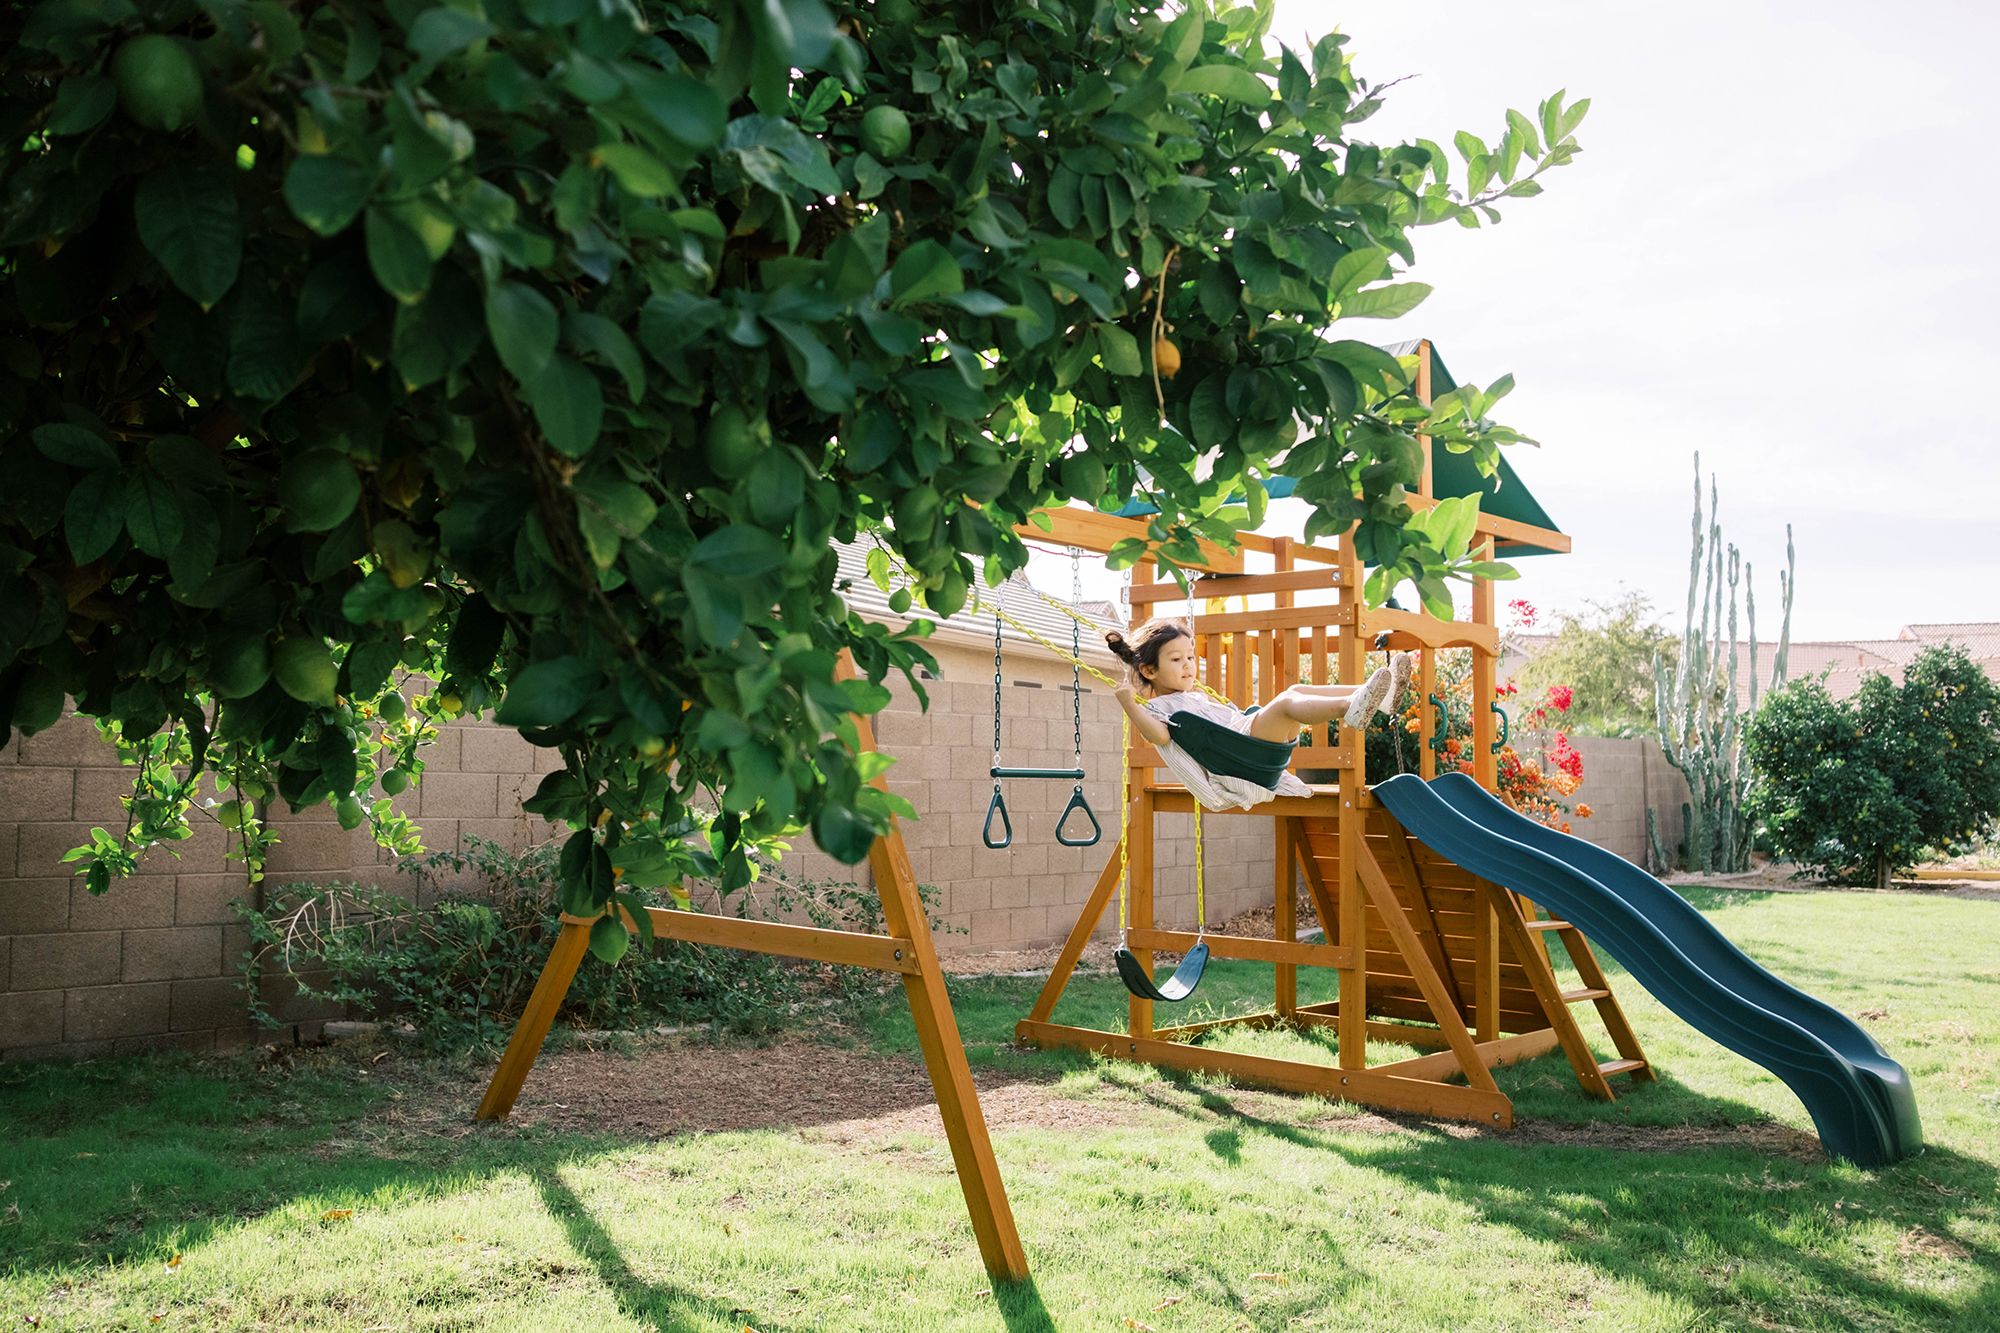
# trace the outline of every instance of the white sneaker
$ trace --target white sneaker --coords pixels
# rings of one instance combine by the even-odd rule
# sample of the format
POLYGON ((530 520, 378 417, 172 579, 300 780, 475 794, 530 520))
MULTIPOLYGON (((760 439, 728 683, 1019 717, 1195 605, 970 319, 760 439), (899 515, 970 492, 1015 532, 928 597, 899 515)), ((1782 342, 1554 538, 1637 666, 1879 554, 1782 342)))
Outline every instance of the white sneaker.
POLYGON ((1386 715, 1393 715, 1403 695, 1410 687, 1415 667, 1415 654, 1410 651, 1394 654, 1389 664, 1390 680, 1389 688, 1379 708, 1386 715))
POLYGON ((1382 706, 1390 691, 1392 674, 1391 667, 1378 668, 1359 688, 1352 697, 1343 718, 1343 725, 1349 728, 1360 729, 1367 725, 1373 712, 1382 706))

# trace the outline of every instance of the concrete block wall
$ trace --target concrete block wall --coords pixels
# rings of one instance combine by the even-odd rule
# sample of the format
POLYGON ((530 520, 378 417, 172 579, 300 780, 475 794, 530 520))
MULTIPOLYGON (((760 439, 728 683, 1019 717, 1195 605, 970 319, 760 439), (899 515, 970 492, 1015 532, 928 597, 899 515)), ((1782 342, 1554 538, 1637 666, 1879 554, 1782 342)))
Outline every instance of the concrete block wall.
MULTIPOLYGON (((190 841, 148 854, 138 874, 95 897, 59 858, 97 826, 119 827, 131 777, 86 719, 72 717, 44 733, 0 748, 0 1057, 97 1054, 164 1046, 201 1048, 253 1039, 235 977, 249 937, 230 904, 249 893, 241 866, 226 859, 223 830, 200 820, 190 841)), ((1062 780, 1012 780, 1004 788, 1015 831, 1011 849, 984 848, 981 833, 990 796, 992 669, 990 651, 934 641, 938 665, 927 713, 899 676, 877 725, 879 746, 898 759, 887 780, 919 813, 902 828, 918 881, 937 886, 942 952, 980 951, 1050 945, 1066 936, 1117 843, 1120 715, 1109 691, 1086 675, 1081 699, 1086 794, 1105 831, 1094 848, 1063 848, 1053 834, 1072 787, 1062 780)), ((449 726, 428 754, 425 779, 402 798, 430 849, 464 850, 474 835, 518 850, 557 833, 520 809, 556 758, 506 730, 479 722, 449 726)), ((1576 738, 1587 765, 1581 795, 1597 813, 1575 831, 1643 864, 1646 804, 1659 807, 1668 847, 1678 840, 1685 785, 1650 742, 1576 738)), ((267 886, 365 881, 408 895, 419 888, 363 831, 343 831, 324 807, 298 816, 277 812, 267 886)), ((1071 673, 1046 654, 1010 648, 1002 677, 1003 759, 1009 766, 1066 767, 1072 763, 1071 673)), ((1211 816, 1204 819, 1207 913, 1212 924, 1270 901, 1273 874, 1270 823, 1258 817, 1211 816)), ((1194 922, 1192 817, 1157 816, 1156 921, 1171 929, 1194 922)), ((801 838, 785 867, 790 877, 869 885, 869 867, 840 865, 801 838)), ((310 1033, 335 1012, 269 981, 263 1002, 310 1033)), ((1115 902, 1099 934, 1116 930, 1115 902)), ((427 892, 475 887, 446 881, 427 892)))

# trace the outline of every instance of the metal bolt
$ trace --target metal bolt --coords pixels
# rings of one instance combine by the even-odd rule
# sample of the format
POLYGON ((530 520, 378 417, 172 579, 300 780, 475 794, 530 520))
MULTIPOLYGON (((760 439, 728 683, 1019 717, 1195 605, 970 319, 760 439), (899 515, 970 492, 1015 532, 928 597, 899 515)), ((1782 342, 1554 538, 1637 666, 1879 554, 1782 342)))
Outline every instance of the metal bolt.
POLYGON ((1348 1085, 1350 1080, 1347 1076, 1342 1076, 1341 1083, 1344 1086, 1348 1085))
POLYGON ((1493 1113, 1492 1119, 1497 1123, 1502 1119, 1500 1113, 1493 1113))
POLYGON ((895 960, 900 961, 904 958, 903 952, 899 949, 894 951, 893 956, 895 960))
POLYGON ((1137 1048, 1136 1042, 1130 1044, 1129 1048, 1130 1052, 1136 1054, 1137 1048))

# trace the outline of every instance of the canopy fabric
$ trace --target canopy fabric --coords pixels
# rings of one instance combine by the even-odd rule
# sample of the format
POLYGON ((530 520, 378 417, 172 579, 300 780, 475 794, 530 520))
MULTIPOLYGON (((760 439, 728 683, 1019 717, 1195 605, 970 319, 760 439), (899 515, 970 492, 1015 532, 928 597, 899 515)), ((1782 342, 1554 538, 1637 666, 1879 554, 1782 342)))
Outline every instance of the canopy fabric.
MULTIPOLYGON (((1432 457, 1433 494, 1441 500, 1479 493, 1482 513, 1554 531, 1561 531, 1517 475, 1503 450, 1493 477, 1482 477, 1469 454, 1457 454, 1438 448, 1432 457)), ((1455 390, 1458 386, 1433 343, 1431 354, 1431 385, 1434 396, 1455 390)), ((1508 558, 1559 553, 1548 547, 1508 542, 1498 552, 1508 558)), ((1293 495, 1297 479, 1276 475, 1265 482, 1270 498, 1285 498, 1293 495)), ((1121 517, 1143 516, 1155 512, 1154 506, 1135 498, 1114 512, 1121 517)), ((1420 339, 1387 345, 1384 350, 1399 357, 1416 354, 1420 339)))

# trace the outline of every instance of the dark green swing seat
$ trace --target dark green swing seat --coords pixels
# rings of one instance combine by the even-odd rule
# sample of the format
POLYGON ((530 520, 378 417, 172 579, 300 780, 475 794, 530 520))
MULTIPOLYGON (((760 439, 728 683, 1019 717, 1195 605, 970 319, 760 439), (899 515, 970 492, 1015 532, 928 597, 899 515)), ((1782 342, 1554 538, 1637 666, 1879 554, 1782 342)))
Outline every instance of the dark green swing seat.
MULTIPOLYGON (((1208 771, 1245 780, 1275 790, 1288 766, 1297 742, 1268 741, 1243 734, 1203 716, 1180 711, 1166 720, 1172 740, 1208 771)), ((1210 956, 1208 945, 1198 940, 1169 978, 1158 984, 1128 949, 1120 947, 1113 957, 1125 987, 1136 997, 1173 1004, 1187 999, 1199 984, 1210 956)))

